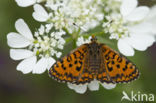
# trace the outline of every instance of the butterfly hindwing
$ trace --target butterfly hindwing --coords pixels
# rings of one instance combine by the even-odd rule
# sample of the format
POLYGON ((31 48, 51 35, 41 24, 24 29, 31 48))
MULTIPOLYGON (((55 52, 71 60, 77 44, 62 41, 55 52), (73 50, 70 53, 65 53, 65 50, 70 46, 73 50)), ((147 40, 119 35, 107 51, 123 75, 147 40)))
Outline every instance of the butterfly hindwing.
POLYGON ((87 82, 87 80, 89 80, 84 77, 89 75, 85 73, 83 73, 84 66, 85 56, 86 58, 88 47, 87 49, 87 44, 84 44, 82 45, 76 49, 72 51, 69 55, 65 56, 58 61, 50 68, 49 73, 50 77, 51 77, 59 81, 64 82, 68 82, 78 84, 87 82))
POLYGON ((117 52, 113 50, 107 46, 103 44, 102 46, 102 50, 104 61, 105 72, 103 74, 105 78, 100 79, 101 82, 105 82, 118 83, 129 82, 135 79, 139 76, 139 72, 136 66, 130 61, 125 57, 117 52), (107 80, 106 78, 107 76, 107 80))

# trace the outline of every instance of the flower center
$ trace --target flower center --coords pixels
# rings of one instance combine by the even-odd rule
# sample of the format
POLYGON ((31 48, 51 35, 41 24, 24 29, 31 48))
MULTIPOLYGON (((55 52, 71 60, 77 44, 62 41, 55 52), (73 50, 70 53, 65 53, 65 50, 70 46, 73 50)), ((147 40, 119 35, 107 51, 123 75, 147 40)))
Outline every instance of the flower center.
POLYGON ((35 39, 32 44, 32 45, 29 46, 29 50, 32 50, 36 56, 40 57, 38 58, 43 57, 50 57, 56 55, 56 57, 60 58, 58 57, 60 57, 62 53, 58 51, 60 50, 58 49, 63 49, 64 43, 65 45, 65 41, 62 37, 62 35, 66 34, 62 31, 54 32, 51 33, 47 32, 49 30, 46 30, 44 26, 41 26, 39 30, 40 31, 35 32, 35 36, 34 34, 35 38, 34 36, 35 39))
POLYGON ((116 15, 114 16, 113 16, 109 17, 111 16, 106 16, 105 20, 107 21, 103 23, 104 31, 106 34, 110 34, 110 39, 117 39, 118 41, 118 39, 123 37, 127 37, 129 34, 128 27, 127 29, 126 24, 123 19, 121 15, 116 15))

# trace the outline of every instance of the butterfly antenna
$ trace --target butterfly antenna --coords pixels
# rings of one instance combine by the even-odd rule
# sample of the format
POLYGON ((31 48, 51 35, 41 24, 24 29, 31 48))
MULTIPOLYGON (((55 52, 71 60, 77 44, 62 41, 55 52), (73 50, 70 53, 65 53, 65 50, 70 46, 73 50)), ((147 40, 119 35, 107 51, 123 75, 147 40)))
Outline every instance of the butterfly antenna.
POLYGON ((112 24, 114 20, 112 19, 111 19, 103 26, 106 27, 112 24))
POLYGON ((78 26, 76 23, 73 23, 73 25, 79 28, 85 32, 87 32, 87 30, 83 27, 78 26))

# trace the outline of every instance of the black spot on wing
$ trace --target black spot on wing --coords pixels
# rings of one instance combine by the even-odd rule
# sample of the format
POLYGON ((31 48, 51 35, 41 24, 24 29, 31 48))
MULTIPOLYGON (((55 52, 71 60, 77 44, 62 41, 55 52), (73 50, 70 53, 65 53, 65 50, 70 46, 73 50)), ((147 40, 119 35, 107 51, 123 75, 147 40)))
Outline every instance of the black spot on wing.
POLYGON ((76 70, 79 72, 81 69, 81 65, 79 68, 77 65, 76 70))
POLYGON ((72 67, 74 65, 70 64, 69 63, 69 67, 72 67))
POLYGON ((116 66, 119 70, 120 66, 118 63, 116 66))

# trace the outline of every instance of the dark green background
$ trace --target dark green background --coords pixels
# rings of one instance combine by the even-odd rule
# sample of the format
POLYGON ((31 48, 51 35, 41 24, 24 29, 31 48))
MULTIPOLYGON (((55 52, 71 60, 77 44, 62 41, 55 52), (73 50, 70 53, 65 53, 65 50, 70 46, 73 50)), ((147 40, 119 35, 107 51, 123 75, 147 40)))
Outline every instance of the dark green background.
MULTIPOLYGON (((122 92, 123 90, 130 94, 130 91, 138 92, 139 91, 142 93, 148 93, 146 94, 152 93, 156 95, 156 44, 155 44, 146 51, 144 52, 137 52, 136 50, 136 53, 134 57, 129 57, 129 59, 135 63, 138 67, 141 73, 141 75, 139 79, 135 81, 128 84, 118 84, 116 88, 111 90, 108 90, 104 89, 101 85, 99 91, 95 91, 95 92, 88 91, 84 94, 78 94, 71 90, 66 86, 66 84, 59 83, 49 78, 46 71, 44 74, 39 75, 35 75, 29 74, 25 75, 15 69, 18 63, 18 62, 11 60, 9 56, 9 47, 7 46, 6 35, 8 33, 12 31, 16 31, 14 27, 14 25, 15 21, 19 18, 23 18, 27 23, 33 32, 36 28, 40 27, 39 26, 39 22, 38 24, 32 17, 33 8, 32 7, 22 8, 18 6, 17 5, 14 1, 15 0, 0 0, 0 103, 119 103, 121 102, 122 92)), ((151 6, 155 4, 156 4, 156 0, 141 0, 139 5, 147 5, 151 6)), ((124 100, 123 102, 125 103, 128 101, 124 100)), ((114 44, 114 47, 116 47, 116 44, 114 44)))

